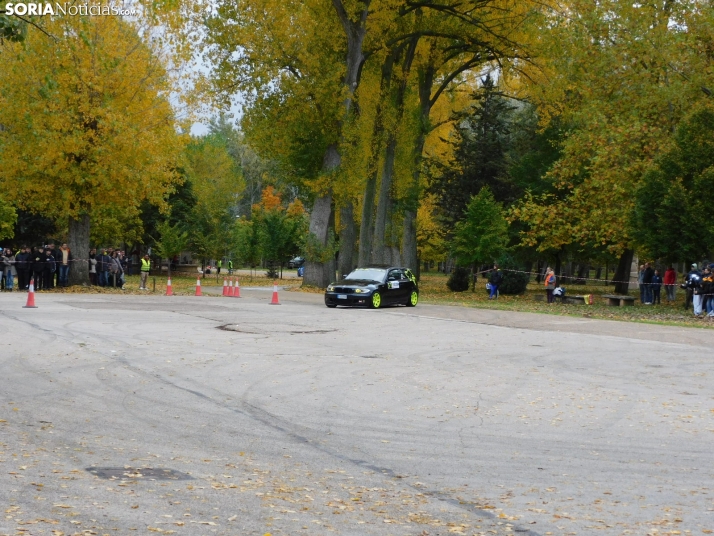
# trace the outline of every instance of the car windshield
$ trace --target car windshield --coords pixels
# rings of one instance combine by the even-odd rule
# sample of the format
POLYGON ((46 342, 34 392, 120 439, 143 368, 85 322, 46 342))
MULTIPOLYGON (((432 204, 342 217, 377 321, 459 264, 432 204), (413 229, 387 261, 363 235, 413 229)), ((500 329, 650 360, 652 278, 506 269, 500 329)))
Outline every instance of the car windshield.
POLYGON ((369 280, 383 282, 386 272, 387 271, 383 269, 371 268, 365 268, 363 269, 357 269, 352 272, 346 276, 345 280, 369 280))

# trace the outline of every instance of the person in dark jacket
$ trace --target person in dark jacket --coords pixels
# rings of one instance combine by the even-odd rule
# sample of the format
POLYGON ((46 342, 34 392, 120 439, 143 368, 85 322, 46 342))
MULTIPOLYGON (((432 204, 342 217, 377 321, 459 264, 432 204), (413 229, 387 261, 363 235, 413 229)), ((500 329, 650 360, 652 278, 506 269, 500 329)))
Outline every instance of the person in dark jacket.
POLYGON ((655 270, 653 275, 651 284, 652 292, 652 304, 661 304, 661 294, 662 278, 660 275, 659 270, 655 270))
POLYGON ((54 288, 54 275, 56 271, 56 262, 52 253, 50 249, 46 247, 45 251, 43 275, 44 279, 43 286, 43 290, 50 290, 54 288))
POLYGON ((61 258, 59 250, 55 248, 55 244, 50 244, 48 253, 52 256, 54 261, 55 269, 52 273, 51 280, 51 287, 56 287, 60 285, 59 276, 60 276, 59 269, 61 258))
POLYGON ((42 290, 44 281, 45 260, 46 256, 43 247, 38 247, 31 257, 32 279, 34 279, 35 290, 38 291, 42 290))
POLYGON ((644 301, 645 305, 651 305, 653 301, 652 288, 652 279, 654 275, 654 271, 651 266, 649 262, 644 264, 644 270, 642 280, 644 288, 644 301))
POLYGON ((97 271, 97 277, 99 285, 100 286, 104 287, 108 285, 108 278, 109 270, 111 266, 111 258, 107 254, 107 249, 103 247, 101 254, 97 258, 97 263, 96 267, 97 271))
POLYGON ((699 294, 701 295, 702 303, 702 312, 707 314, 714 309, 714 301, 712 298, 712 292, 714 292, 714 276, 710 267, 708 265, 702 272, 702 281, 699 286, 699 294))
POLYGON ((18 290, 26 290, 29 284, 30 260, 30 252, 26 245, 23 245, 20 251, 16 256, 16 269, 18 276, 18 290))
POLYGON ((498 299, 498 290, 503 280, 503 272, 499 269, 498 264, 494 264, 494 266, 490 273, 489 278, 490 290, 489 299, 498 299))
POLYGON ((695 286, 699 286, 701 278, 701 273, 698 269, 698 265, 695 263, 693 263, 690 270, 687 274, 685 278, 685 282, 683 286, 686 288, 686 295, 684 309, 688 309, 693 302, 694 290, 695 286))

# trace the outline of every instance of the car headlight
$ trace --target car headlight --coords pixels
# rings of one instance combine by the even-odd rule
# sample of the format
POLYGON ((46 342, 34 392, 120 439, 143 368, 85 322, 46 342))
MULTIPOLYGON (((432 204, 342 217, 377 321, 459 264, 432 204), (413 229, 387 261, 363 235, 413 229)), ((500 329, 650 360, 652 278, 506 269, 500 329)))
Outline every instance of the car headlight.
POLYGON ((335 290, 333 285, 329 285, 326 290, 330 292, 335 290))
POLYGON ((370 289, 354 289, 354 292, 357 293, 369 293, 370 291, 370 289))

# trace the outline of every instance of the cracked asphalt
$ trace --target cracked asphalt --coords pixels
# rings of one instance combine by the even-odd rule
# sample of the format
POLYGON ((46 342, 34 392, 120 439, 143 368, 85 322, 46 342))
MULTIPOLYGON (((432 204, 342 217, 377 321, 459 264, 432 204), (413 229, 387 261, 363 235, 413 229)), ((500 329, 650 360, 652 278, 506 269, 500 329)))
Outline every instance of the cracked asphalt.
POLYGON ((0 294, 0 507, 0 535, 148 534, 209 535, 297 534, 412 535, 710 534, 714 529, 714 440, 713 331, 428 305, 377 310, 325 308, 319 295, 283 292, 280 306, 268 306, 269 291, 243 289, 244 298, 38 294, 38 309, 23 309, 25 294, 0 294))

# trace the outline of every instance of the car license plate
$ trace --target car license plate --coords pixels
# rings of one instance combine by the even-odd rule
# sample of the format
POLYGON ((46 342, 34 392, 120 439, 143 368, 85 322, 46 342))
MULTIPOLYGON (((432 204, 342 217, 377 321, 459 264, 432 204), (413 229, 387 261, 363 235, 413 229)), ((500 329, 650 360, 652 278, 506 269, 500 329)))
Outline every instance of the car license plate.
POLYGON ((347 295, 343 294, 340 294, 336 297, 339 299, 347 299, 347 295))

